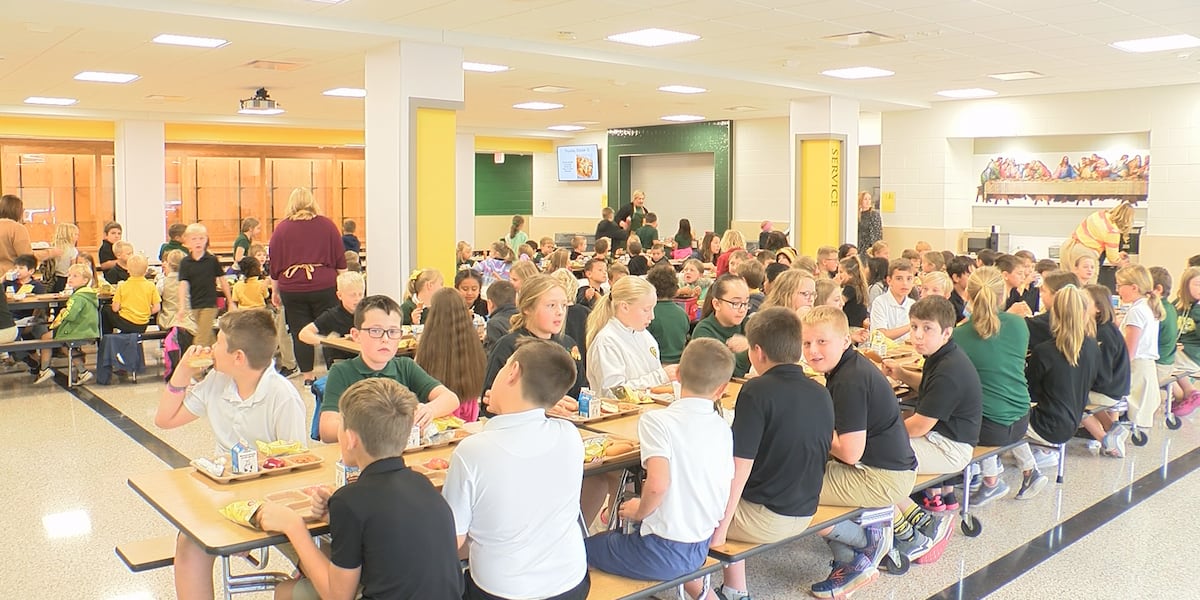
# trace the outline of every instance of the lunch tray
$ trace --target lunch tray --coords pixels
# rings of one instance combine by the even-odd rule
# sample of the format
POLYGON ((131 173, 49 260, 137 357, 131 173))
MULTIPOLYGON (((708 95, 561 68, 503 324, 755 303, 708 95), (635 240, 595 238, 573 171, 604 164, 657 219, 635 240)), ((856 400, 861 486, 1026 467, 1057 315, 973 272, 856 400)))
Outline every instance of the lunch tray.
MULTIPOLYGON (((190 463, 197 473, 217 483, 226 484, 233 482, 242 481, 316 467, 323 463, 324 459, 317 455, 309 452, 277 457, 285 462, 285 466, 272 469, 260 469, 256 472, 214 476, 206 470, 199 466, 194 458, 190 463), (308 462, 292 462, 298 457, 308 462)), ((265 458, 259 460, 260 465, 265 458)), ((226 470, 229 470, 228 464, 226 470)))

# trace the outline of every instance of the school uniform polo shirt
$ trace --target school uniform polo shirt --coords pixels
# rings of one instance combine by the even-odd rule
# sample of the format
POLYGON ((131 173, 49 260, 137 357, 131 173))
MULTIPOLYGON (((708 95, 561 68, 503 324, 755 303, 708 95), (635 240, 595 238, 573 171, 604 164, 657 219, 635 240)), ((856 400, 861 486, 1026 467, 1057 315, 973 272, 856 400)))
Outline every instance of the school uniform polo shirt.
POLYGON ((138 277, 131 277, 120 284, 114 293, 113 302, 120 306, 119 315, 131 323, 139 325, 149 324, 152 309, 154 304, 161 304, 161 297, 155 285, 142 276, 138 277))
POLYGON ((453 453, 442 494, 454 514, 455 534, 469 537, 470 576, 482 591, 505 598, 549 598, 575 588, 588 571, 582 531, 578 521, 584 450, 582 440, 574 425, 567 420, 548 418, 541 408, 489 418, 482 431, 461 441, 453 453))
POLYGON ((662 366, 658 343, 647 330, 635 331, 627 327, 614 317, 593 337, 587 353, 587 379, 592 390, 599 393, 619 385, 629 386, 635 389, 643 389, 667 383, 669 378, 662 366))
POLYGON ((1053 335, 1050 328, 1050 317, 1048 312, 1044 312, 1039 314, 1025 319, 1026 326, 1029 331, 1028 350, 1032 351, 1035 347, 1043 342, 1053 340, 1053 335))
POLYGON ((839 435, 861 431, 866 431, 866 444, 860 462, 868 467, 896 471, 916 470, 916 458, 910 444, 907 431, 900 416, 899 405, 891 386, 880 370, 853 348, 845 350, 837 366, 826 375, 826 385, 833 401, 835 421, 834 429, 839 435))
MULTIPOLYGON (((692 339, 707 338, 715 339, 723 343, 735 335, 744 335, 744 328, 745 322, 731 327, 725 327, 720 324, 715 314, 711 314, 697 324, 692 333, 692 339)), ((748 356, 748 351, 735 353, 735 367, 733 375, 737 377, 744 377, 751 367, 748 356)))
POLYGON ((932 430, 953 441, 974 446, 978 441, 982 417, 982 390, 979 375, 968 357, 953 340, 949 340, 938 350, 926 358, 922 380, 918 389, 918 402, 915 413, 937 420, 932 430))
POLYGON ((429 393, 442 384, 429 375, 411 359, 406 357, 395 357, 377 372, 366 365, 360 355, 350 359, 334 364, 328 373, 325 390, 321 405, 321 412, 338 411, 340 397, 350 385, 364 379, 375 377, 392 379, 403 385, 415 394, 419 402, 426 404, 429 400, 429 393))
POLYGON ((357 481, 336 490, 328 502, 332 564, 344 569, 361 568, 360 582, 363 599, 406 599, 413 598, 449 600, 461 598, 463 585, 452 514, 438 492, 426 477, 409 469, 401 456, 377 459, 362 470, 357 481))
MULTIPOLYGON (((915 302, 911 297, 905 297, 902 303, 898 302, 890 291, 884 293, 875 299, 871 304, 870 317, 871 330, 892 329, 902 326, 906 327, 910 324, 909 311, 915 302)), ((894 340, 898 341, 907 340, 909 334, 906 332, 894 340)))
POLYGON ((1036 404, 1030 412, 1030 427, 1045 440, 1052 443, 1065 443, 1073 436, 1080 424, 1088 393, 1093 385, 1100 362, 1100 350, 1094 338, 1086 337, 1083 342, 1076 366, 1072 366, 1056 347, 1053 340, 1043 342, 1034 348, 1028 360, 1026 372, 1031 398, 1036 404))
MULTIPOLYGON (((328 308, 313 321, 319 335, 327 336, 334 332, 344 337, 349 335, 354 325, 354 314, 349 312, 339 303, 338 305, 328 308)), ((346 360, 354 358, 358 354, 323 345, 322 352, 330 362, 337 360, 346 360)))
POLYGON ((242 441, 252 444, 257 441, 287 441, 304 443, 309 438, 304 405, 296 388, 285 378, 278 374, 272 364, 264 372, 250 398, 242 399, 232 378, 214 369, 200 382, 189 389, 183 401, 184 408, 198 417, 207 418, 216 440, 217 454, 227 454, 232 446, 242 441))
POLYGON ((724 515, 733 476, 733 441, 730 428, 716 411, 713 400, 701 398, 680 398, 665 409, 644 413, 637 424, 642 464, 646 465, 651 458, 660 457, 668 461, 670 484, 659 507, 642 522, 640 529, 641 535, 655 535, 675 542, 694 543, 708 540, 724 515))
POLYGON ((801 366, 790 364, 776 365, 761 376, 746 381, 739 395, 732 428, 734 440, 733 456, 754 461, 741 498, 753 503, 763 505, 776 514, 797 517, 810 516, 815 513, 831 446, 834 423, 834 408, 828 391, 805 375, 801 366))
POLYGON ((1097 371, 1091 390, 1114 399, 1120 399, 1128 395, 1131 389, 1131 365, 1125 340, 1121 332, 1114 323, 1109 322, 1102 325, 1097 325, 1096 339, 1100 352, 1100 367, 1097 371))
POLYGON ((671 299, 659 299, 654 308, 654 318, 647 328, 658 343, 661 362, 665 364, 678 364, 685 346, 690 325, 687 315, 681 307, 671 299))
POLYGON ((954 329, 952 339, 967 356, 977 373, 983 392, 982 416, 990 421, 1005 426, 1011 425, 1028 414, 1030 403, 1029 390, 1023 374, 1028 345, 1029 333, 1023 318, 1010 313, 998 313, 1000 324, 999 331, 986 340, 981 338, 975 328, 973 317, 954 329))

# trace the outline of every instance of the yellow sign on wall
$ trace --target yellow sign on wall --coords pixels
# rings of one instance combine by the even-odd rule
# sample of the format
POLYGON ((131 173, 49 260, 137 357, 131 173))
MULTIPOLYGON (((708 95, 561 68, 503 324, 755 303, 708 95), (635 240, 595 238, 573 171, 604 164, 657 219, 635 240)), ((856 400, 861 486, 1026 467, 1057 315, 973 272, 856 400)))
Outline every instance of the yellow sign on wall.
POLYGON ((885 191, 881 193, 881 204, 880 208, 881 212, 889 212, 887 213, 895 212, 895 191, 885 191))

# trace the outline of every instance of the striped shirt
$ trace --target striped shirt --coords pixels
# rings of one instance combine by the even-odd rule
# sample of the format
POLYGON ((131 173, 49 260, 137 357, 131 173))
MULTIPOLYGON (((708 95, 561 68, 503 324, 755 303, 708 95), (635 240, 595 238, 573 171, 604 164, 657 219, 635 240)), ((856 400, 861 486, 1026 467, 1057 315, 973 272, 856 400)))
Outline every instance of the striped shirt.
POLYGON ((1122 236, 1121 232, 1111 220, 1107 209, 1103 209, 1089 215, 1077 228, 1071 237, 1080 244, 1099 253, 1104 255, 1108 263, 1114 263, 1120 261, 1119 248, 1122 236))

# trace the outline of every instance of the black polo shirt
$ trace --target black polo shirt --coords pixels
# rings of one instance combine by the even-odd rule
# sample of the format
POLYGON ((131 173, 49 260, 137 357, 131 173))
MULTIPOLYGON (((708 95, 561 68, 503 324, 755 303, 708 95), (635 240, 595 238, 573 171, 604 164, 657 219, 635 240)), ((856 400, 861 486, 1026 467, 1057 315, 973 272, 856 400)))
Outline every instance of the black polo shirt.
MULTIPOLYGON (((338 305, 328 308, 313 321, 319 335, 326 336, 334 332, 343 337, 348 336, 354 325, 354 314, 348 311, 339 303, 338 305)), ((346 360, 354 358, 358 354, 323 345, 322 352, 328 366, 335 360, 346 360)))
POLYGON ((217 297, 217 278, 222 277, 224 273, 217 258, 212 254, 206 252, 198 261, 189 254, 182 259, 179 269, 179 281, 188 283, 188 291, 190 298, 191 309, 215 308, 217 297))
POLYGON ((955 310, 956 316, 956 323, 961 323, 966 317, 966 300, 959 294, 957 290, 952 290, 949 299, 955 310))
POLYGON ((847 349, 836 367, 826 375, 827 387, 833 401, 835 420, 835 430, 839 434, 866 431, 866 444, 860 462, 866 466, 893 471, 913 470, 917 467, 916 459, 910 444, 907 431, 900 416, 899 404, 890 384, 882 372, 866 358, 853 349, 847 349))
POLYGON ((1099 368, 1091 390, 1105 395, 1111 398, 1118 399, 1129 395, 1131 388, 1131 365, 1125 340, 1121 332, 1114 323, 1110 322, 1105 324, 1097 326, 1097 341, 1101 357, 1099 368))
MULTIPOLYGON (((517 342, 524 337, 535 337, 527 329, 521 328, 500 338, 489 352, 485 374, 484 392, 490 389, 496 377, 516 349, 517 342)), ((567 395, 573 398, 577 398, 581 387, 586 386, 587 382, 584 365, 578 344, 570 337, 564 334, 551 336, 552 340, 560 344, 572 357, 576 361, 577 377, 575 384, 568 390, 567 395)), ((481 414, 491 416, 486 406, 482 406, 481 414)))
POLYGON ((773 512, 787 516, 811 516, 815 512, 831 445, 834 420, 833 404, 828 391, 807 377, 800 366, 791 364, 776 365, 763 374, 746 382, 740 392, 733 425, 734 457, 754 460, 742 497, 748 501, 765 506, 773 512))
POLYGON ((1084 339, 1076 366, 1071 366, 1064 355, 1056 348, 1053 340, 1043 342, 1034 348, 1027 362, 1026 375, 1032 401, 1036 404, 1030 412, 1030 426, 1045 440, 1052 443, 1064 443, 1073 437, 1080 424, 1088 393, 1093 386, 1100 363, 1100 349, 1095 339, 1089 337, 1084 339))
POLYGON ((951 440, 973 446, 977 444, 982 420, 982 388, 978 373, 968 357, 953 340, 949 340, 937 351, 926 358, 922 380, 919 386, 916 413, 937 420, 932 430, 951 440))
POLYGON ((112 268, 104 271, 104 279, 109 283, 115 285, 130 278, 129 270, 116 263, 112 268))
POLYGON ((1025 302, 1032 312, 1038 312, 1040 305, 1040 289, 1036 286, 1031 286, 1026 289, 1024 293, 1020 293, 1016 287, 1010 290, 1006 299, 1005 310, 1019 302, 1025 302))
POLYGON ((362 470, 357 481, 335 491, 328 503, 330 529, 332 537, 331 562, 342 569, 361 568, 360 582, 363 599, 461 599, 463 587, 453 516, 448 505, 426 477, 407 468, 402 457, 378 459, 362 470))
POLYGON ((858 298, 854 287, 850 286, 843 286, 843 296, 845 300, 843 310, 851 327, 863 327, 863 323, 869 318, 869 309, 864 303, 865 299, 858 298))
POLYGON ((1037 346, 1044 342, 1053 340, 1053 335, 1050 328, 1050 317, 1048 312, 1024 319, 1029 330, 1029 350, 1031 351, 1037 346))

